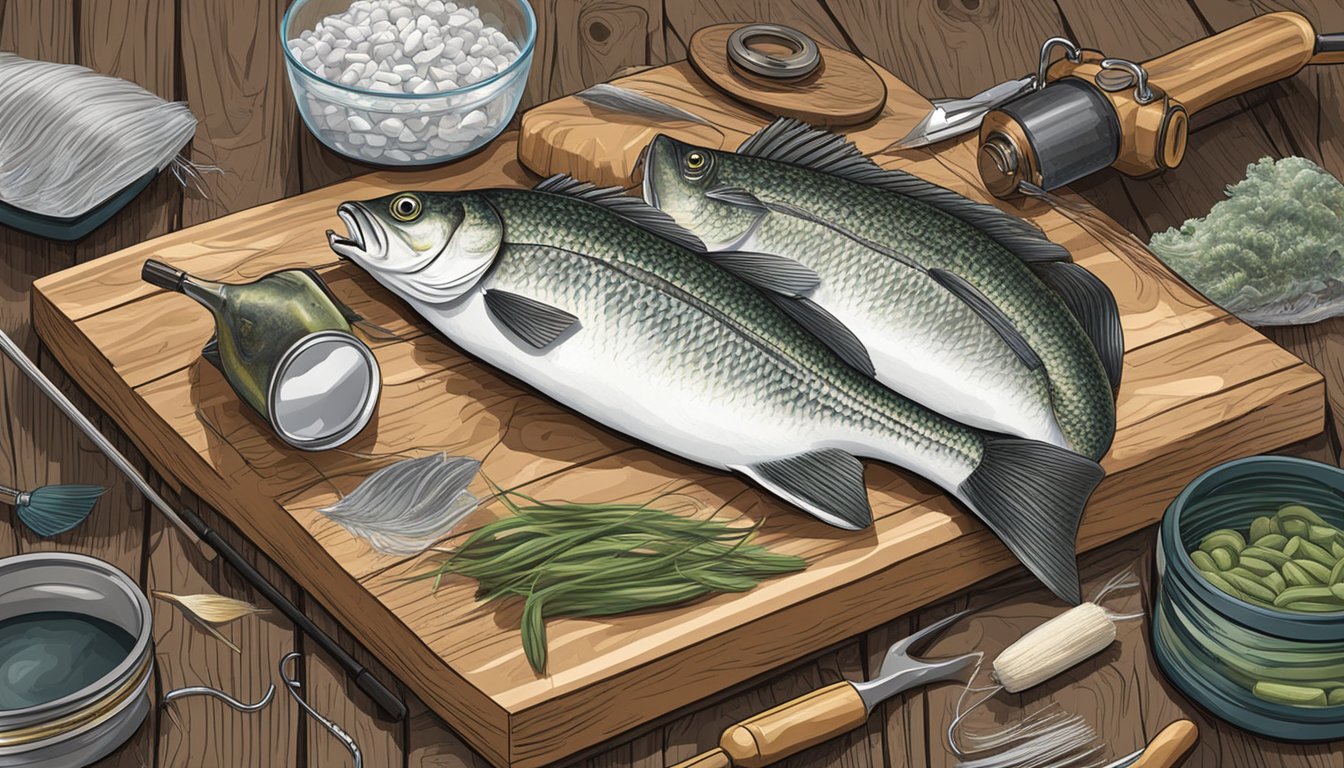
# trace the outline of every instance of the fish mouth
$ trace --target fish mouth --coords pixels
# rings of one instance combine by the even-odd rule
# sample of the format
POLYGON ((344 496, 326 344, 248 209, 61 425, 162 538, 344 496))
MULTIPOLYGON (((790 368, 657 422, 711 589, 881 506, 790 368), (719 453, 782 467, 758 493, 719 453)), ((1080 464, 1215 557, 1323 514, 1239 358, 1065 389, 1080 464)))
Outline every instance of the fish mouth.
POLYGON ((379 228, 360 203, 345 202, 338 207, 337 214, 346 225, 347 234, 343 236, 332 230, 327 231, 330 248, 341 258, 365 261, 382 258, 386 250, 386 243, 379 228))

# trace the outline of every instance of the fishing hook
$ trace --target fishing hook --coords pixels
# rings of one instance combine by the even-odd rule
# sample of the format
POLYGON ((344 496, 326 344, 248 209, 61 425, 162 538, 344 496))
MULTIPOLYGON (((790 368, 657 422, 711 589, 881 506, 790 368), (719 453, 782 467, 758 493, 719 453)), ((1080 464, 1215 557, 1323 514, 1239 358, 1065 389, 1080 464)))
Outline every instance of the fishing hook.
POLYGON ((268 690, 260 700, 253 704, 246 704, 219 690, 208 686, 195 686, 179 688, 168 692, 163 695, 160 706, 165 706, 178 699, 196 695, 207 695, 224 701, 227 705, 236 710, 249 713, 259 711, 269 704, 275 692, 275 686, 271 684, 268 690))
POLYGON ((286 663, 301 657, 300 652, 290 652, 282 658, 279 664, 279 673, 292 697, 307 714, 321 724, 351 752, 354 763, 354 768, 363 768, 362 757, 360 750, 353 737, 332 721, 322 715, 306 702, 299 693, 301 683, 291 678, 286 672, 286 663))

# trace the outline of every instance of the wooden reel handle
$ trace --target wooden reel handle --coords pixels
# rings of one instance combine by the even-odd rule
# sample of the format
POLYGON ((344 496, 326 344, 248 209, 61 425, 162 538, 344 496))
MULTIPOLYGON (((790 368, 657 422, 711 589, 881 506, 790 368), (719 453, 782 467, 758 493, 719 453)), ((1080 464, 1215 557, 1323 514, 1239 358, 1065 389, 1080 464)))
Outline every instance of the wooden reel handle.
POLYGON ((1193 748, 1198 738, 1198 729, 1190 720, 1179 720, 1170 724, 1152 739, 1130 768, 1174 768, 1183 756, 1193 748))
POLYGON ((847 682, 840 682, 804 695, 729 727, 722 736, 719 748, 701 754, 673 768, 763 768, 798 752, 861 726, 866 722, 868 713, 866 706, 853 685, 847 682))
MULTIPOLYGON (((1192 114, 1213 104, 1259 87, 1291 76, 1314 59, 1318 36, 1307 19, 1294 12, 1277 12, 1263 15, 1145 63, 1150 83, 1181 104, 1192 114)), ((1320 64, 1331 60, 1331 55, 1322 55, 1320 64)))

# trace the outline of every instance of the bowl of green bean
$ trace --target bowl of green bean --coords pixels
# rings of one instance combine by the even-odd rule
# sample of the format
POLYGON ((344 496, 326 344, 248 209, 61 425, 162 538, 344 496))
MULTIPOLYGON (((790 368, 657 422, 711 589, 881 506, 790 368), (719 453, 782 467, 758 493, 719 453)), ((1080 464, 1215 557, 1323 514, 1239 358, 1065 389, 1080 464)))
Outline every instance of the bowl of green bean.
POLYGON ((1152 622, 1154 654, 1167 677, 1189 697, 1229 723, 1269 737, 1292 741, 1344 739, 1344 470, 1292 457, 1258 456, 1222 464, 1197 477, 1169 506, 1160 525, 1157 549, 1158 583, 1152 622))

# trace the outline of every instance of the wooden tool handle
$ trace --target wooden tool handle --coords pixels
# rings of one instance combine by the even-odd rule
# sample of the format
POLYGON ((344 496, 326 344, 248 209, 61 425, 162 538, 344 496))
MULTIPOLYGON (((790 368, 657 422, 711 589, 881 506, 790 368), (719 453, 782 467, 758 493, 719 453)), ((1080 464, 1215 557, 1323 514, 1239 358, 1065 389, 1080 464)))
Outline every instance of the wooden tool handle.
POLYGON ((673 768, 732 768, 732 759, 721 749, 715 748, 673 766, 673 768))
POLYGON ((1300 15, 1292 12, 1277 12, 1259 16, 1233 28, 1186 46, 1146 63, 1150 82, 1182 105, 1192 114, 1215 103, 1290 76, 1312 61, 1315 54, 1317 36, 1309 21, 1300 15))
POLYGON ((761 768, 802 750, 863 725, 867 718, 867 709, 854 686, 847 682, 840 682, 802 696, 728 728, 721 739, 720 746, 738 768, 761 768))
POLYGON ((1167 726, 1151 741, 1130 768, 1172 768, 1177 765, 1180 759, 1192 749, 1198 739, 1198 729, 1190 720, 1179 720, 1167 726))

